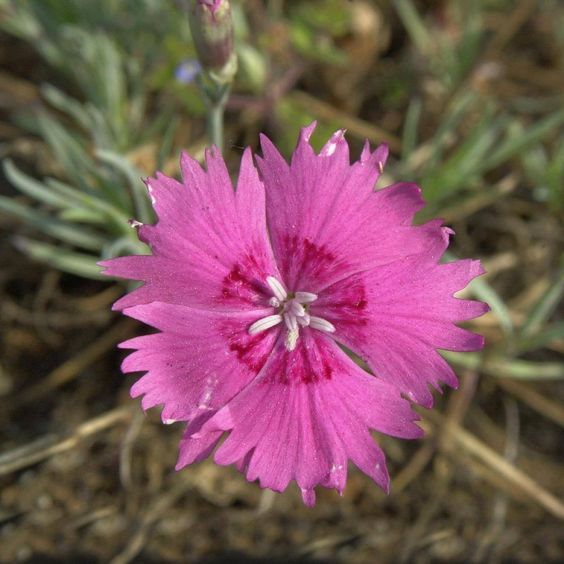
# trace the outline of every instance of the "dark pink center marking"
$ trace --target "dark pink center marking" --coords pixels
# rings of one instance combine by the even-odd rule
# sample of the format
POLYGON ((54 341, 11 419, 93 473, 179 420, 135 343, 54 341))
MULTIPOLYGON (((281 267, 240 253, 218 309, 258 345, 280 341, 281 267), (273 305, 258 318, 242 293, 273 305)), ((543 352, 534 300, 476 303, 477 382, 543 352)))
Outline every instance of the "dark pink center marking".
POLYGON ((339 366, 339 362, 335 357, 335 351, 331 350, 318 339, 314 339, 310 336, 306 347, 303 340, 298 342, 296 349, 291 352, 281 348, 277 348, 275 361, 267 368, 268 372, 263 383, 276 383, 284 385, 313 384, 331 380, 339 366))
POLYGON ((325 245, 318 246, 308 238, 301 239, 293 235, 284 236, 282 247, 281 270, 284 277, 292 284, 307 284, 308 288, 298 288, 301 290, 314 292, 337 273, 346 267, 346 262, 337 258, 325 245))
POLYGON ((343 324, 348 325, 364 326, 368 324, 367 310, 368 302, 364 281, 359 273, 348 277, 334 284, 326 289, 322 297, 316 305, 321 309, 328 319, 337 323, 342 328, 343 324))
POLYGON ((230 271, 222 280, 221 295, 218 299, 223 304, 227 303, 255 305, 266 305, 268 298, 268 289, 265 285, 266 278, 270 273, 269 263, 263 252, 257 251, 252 251, 242 256, 233 266, 230 271))
POLYGON ((234 320, 233 322, 222 325, 221 332, 226 340, 229 351, 236 356, 238 360, 250 370, 256 374, 260 371, 266 362, 271 352, 275 338, 266 331, 252 336, 248 334, 246 325, 234 320))
MULTIPOLYGON (((276 346, 276 357, 269 366, 265 381, 286 385, 299 384, 313 384, 332 379, 340 362, 335 356, 336 351, 329 348, 326 343, 314 336, 319 330, 310 327, 302 328, 296 349, 290 352, 284 348, 283 339, 275 343, 276 338, 287 329, 281 324, 252 336, 248 334, 248 326, 234 319, 232 323, 222 327, 221 331, 226 340, 229 351, 244 365, 255 374, 260 373, 276 346), (304 346, 306 337, 309 345, 304 346), (306 330, 310 335, 304 337, 306 330)), ((284 241, 286 251, 280 261, 285 283, 297 286, 287 290, 294 291, 316 292, 315 285, 323 287, 327 280, 346 269, 347 265, 324 246, 317 246, 308 239, 299 239, 295 236, 288 236, 284 241), (298 287, 303 281, 308 287, 298 287)), ((323 290, 316 301, 311 304, 311 313, 330 321, 341 331, 366 325, 368 321, 366 311, 368 303, 364 282, 361 275, 352 275, 323 290)), ((237 260, 222 282, 220 301, 235 303, 247 310, 249 306, 266 306, 273 293, 266 284, 266 276, 272 275, 268 261, 262 253, 250 252, 237 260)))

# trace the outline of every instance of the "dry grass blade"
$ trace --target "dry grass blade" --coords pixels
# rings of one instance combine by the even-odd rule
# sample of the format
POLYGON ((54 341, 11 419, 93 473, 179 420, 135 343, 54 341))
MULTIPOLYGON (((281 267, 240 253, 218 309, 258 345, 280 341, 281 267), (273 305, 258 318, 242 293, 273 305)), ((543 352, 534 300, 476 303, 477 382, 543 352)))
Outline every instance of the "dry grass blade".
MULTIPOLYGON (((395 496, 403 490, 421 473, 433 457, 437 449, 437 445, 444 446, 444 435, 442 434, 429 440, 416 452, 394 481, 392 490, 395 496)), ((478 374, 473 371, 466 371, 463 377, 461 388, 459 392, 451 396, 447 410, 447 420, 451 423, 460 424, 464 418, 475 394, 478 380, 478 374)))
POLYGON ((554 401, 547 398, 537 391, 533 386, 513 380, 507 379, 500 379, 495 380, 496 384, 545 417, 551 420, 564 428, 564 407, 554 401))
MULTIPOLYGON (((444 431, 451 426, 461 424, 465 417, 477 389, 478 373, 472 370, 468 370, 463 374, 460 390, 450 396, 446 411, 445 419, 446 423, 427 443, 428 451, 422 449, 414 456, 404 474, 400 486, 404 487, 419 474, 435 452, 448 450, 452 440, 451 436, 444 431)), ((453 478, 453 469, 444 456, 440 454, 434 460, 435 473, 438 473, 437 486, 432 496, 407 534, 398 560, 402 562, 411 562, 414 551, 425 542, 423 538, 433 518, 440 510, 444 502, 453 478)))
POLYGON ((375 144, 383 142, 387 143, 392 151, 397 152, 401 152, 401 140, 396 136, 363 120, 350 115, 351 114, 342 111, 329 104, 318 99, 302 91, 295 91, 289 97, 295 101, 319 118, 327 121, 340 123, 343 128, 348 130, 352 134, 362 139, 367 139, 375 144))
POLYGON ((486 465, 531 500, 559 519, 564 519, 564 502, 545 489, 522 471, 515 467, 492 449, 455 423, 448 423, 445 417, 437 412, 430 411, 425 413, 425 419, 435 425, 452 440, 452 446, 462 449, 486 465))
POLYGON ((0 455, 0 476, 26 468, 50 457, 72 449, 84 439, 100 432, 129 418, 131 414, 130 408, 121 407, 110 411, 100 416, 94 418, 78 426, 75 431, 64 434, 51 434, 36 440, 27 445, 12 450, 0 455))
POLYGON ((484 59, 489 59, 495 57, 504 49, 519 30, 530 18, 538 4, 538 0, 522 0, 516 4, 514 11, 508 17, 504 14, 504 25, 499 26, 498 30, 491 40, 486 50, 484 59))
POLYGON ((74 356, 62 364, 42 379, 35 385, 31 387, 11 404, 12 409, 17 408, 30 403, 36 400, 46 393, 52 390, 60 387, 77 377, 83 370, 100 358, 119 341, 125 338, 132 326, 132 322, 128 320, 123 320, 115 325, 103 335, 74 356))
POLYGON ((132 537, 123 551, 111 560, 111 564, 126 564, 134 560, 141 551, 146 542, 151 529, 163 514, 194 486, 190 482, 182 482, 168 492, 158 496, 157 501, 152 504, 145 512, 137 531, 132 537))
MULTIPOLYGON (((504 529, 508 510, 508 503, 507 494, 502 491, 498 491, 495 497, 492 514, 491 523, 478 548, 473 558, 473 562, 482 562, 486 560, 486 554, 490 556, 487 560, 490 560, 504 529)), ((510 398, 506 398, 505 402, 506 422, 506 442, 504 452, 504 458, 510 463, 514 463, 517 457, 519 442, 519 434, 520 426, 518 409, 516 401, 510 398)))
POLYGON ((32 82, 21 79, 7 72, 0 71, 0 108, 12 110, 36 103, 38 99, 38 89, 32 82))
POLYGON ((518 184, 519 177, 514 174, 509 174, 487 192, 476 194, 465 200, 457 202, 456 204, 448 207, 441 210, 441 215, 446 223, 463 220, 481 209, 485 208, 513 191, 518 184))
POLYGON ((436 446, 435 442, 426 442, 421 448, 417 450, 410 460, 393 481, 392 488, 391 487, 393 495, 396 496, 410 485, 425 468, 432 458, 436 450, 436 446))

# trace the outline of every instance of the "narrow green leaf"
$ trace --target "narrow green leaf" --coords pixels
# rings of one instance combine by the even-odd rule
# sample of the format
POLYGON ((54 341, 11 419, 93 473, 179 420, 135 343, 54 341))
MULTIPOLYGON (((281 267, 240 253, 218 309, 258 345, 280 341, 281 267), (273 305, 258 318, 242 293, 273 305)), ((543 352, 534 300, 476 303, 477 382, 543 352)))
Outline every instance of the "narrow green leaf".
POLYGON ((407 160, 417 146, 418 128, 422 110, 422 103, 420 98, 413 98, 409 105, 406 116, 402 139, 402 151, 403 159, 407 160))
POLYGON ((556 210, 564 210, 564 136, 561 136, 556 145, 556 149, 546 170, 546 179, 549 190, 549 201, 551 206, 556 210))
POLYGON ((478 370, 495 377, 502 377, 532 380, 555 380, 564 378, 564 363, 552 362, 543 362, 520 360, 512 360, 500 358, 485 359, 481 353, 457 353, 445 351, 440 352, 449 362, 466 368, 478 370))
POLYGON ((111 242, 103 249, 102 256, 104 258, 111 258, 124 255, 145 255, 150 254, 150 248, 136 237, 130 236, 116 239, 111 242))
POLYGON ((150 222, 153 216, 151 205, 146 189, 141 180, 141 173, 123 156, 113 152, 103 150, 97 150, 96 154, 101 161, 111 165, 123 173, 129 182, 131 194, 135 204, 136 219, 146 223, 150 222))
POLYGON ((66 208, 72 205, 67 198, 62 197, 58 194, 51 190, 44 184, 36 180, 19 170, 12 161, 7 159, 3 164, 5 174, 8 179, 18 190, 34 199, 57 208, 66 208))
POLYGON ((497 318, 504 333, 509 336, 514 333, 514 326, 511 318, 509 309, 501 297, 497 292, 487 281, 480 278, 476 278, 471 283, 471 288, 475 296, 479 299, 487 303, 490 307, 492 312, 497 318))
POLYGON ((399 16, 411 39, 420 52, 428 55, 432 52, 433 41, 423 20, 411 0, 394 0, 394 6, 399 16))
POLYGON ((526 321, 523 325, 520 333, 523 338, 529 337, 539 331, 544 323, 554 311, 560 303, 564 290, 564 271, 560 271, 553 285, 548 290, 535 304, 531 309, 526 321))
POLYGON ((70 208, 59 213, 58 216, 62 221, 73 223, 82 223, 101 226, 107 226, 107 217, 103 214, 96 210, 83 208, 70 208))
POLYGON ((118 228, 118 231, 125 232, 129 230, 129 226, 128 222, 130 218, 117 208, 91 192, 83 191, 79 191, 71 186, 55 179, 47 179, 46 183, 55 191, 75 202, 73 209, 76 207, 85 207, 93 210, 93 217, 103 216, 106 223, 108 222, 118 228))
POLYGON ((495 167, 514 156, 516 154, 541 140, 544 136, 557 129, 564 121, 564 110, 560 110, 542 120, 527 128, 522 135, 512 136, 502 144, 486 158, 483 164, 483 169, 488 170, 495 167))
POLYGON ((446 143, 449 138, 449 136, 472 108, 478 99, 475 93, 471 90, 464 90, 459 96, 455 97, 447 109, 445 117, 437 129, 432 139, 428 141, 431 147, 431 153, 425 161, 423 171, 433 171, 443 159, 443 155, 446 143))
POLYGON ((542 330, 537 334, 531 337, 523 338, 519 343, 519 351, 522 353, 543 348, 558 340, 564 340, 564 321, 562 321, 546 328, 542 330))
POLYGON ((180 119, 173 117, 169 122, 164 131, 157 156, 157 170, 161 170, 166 160, 171 153, 174 140, 174 136, 180 123, 180 119))
MULTIPOLYGON (((504 333, 509 336, 513 334, 514 330, 514 326, 510 314, 509 310, 503 300, 494 288, 485 280, 481 277, 472 280, 470 287, 474 295, 479 299, 487 303, 490 307, 492 312, 497 318, 504 333)), ((447 251, 444 255, 444 260, 448 261, 459 260, 453 253, 447 251)))
POLYGON ((11 215, 16 217, 24 222, 29 226, 57 239, 86 249, 99 251, 106 243, 106 239, 98 235, 83 227, 74 226, 43 214, 33 209, 21 204, 10 198, 0 196, 0 210, 11 215))
POLYGON ((493 109, 486 111, 481 119, 445 163, 435 169, 422 183, 425 196, 429 201, 435 201, 447 196, 452 196, 459 190, 468 186, 470 178, 475 177, 483 172, 483 163, 487 154, 494 145, 505 122, 505 118, 493 119, 493 109))
POLYGON ((79 253, 65 250, 53 245, 42 243, 21 237, 17 237, 13 240, 19 250, 36 260, 47 264, 59 270, 87 278, 96 279, 108 279, 100 273, 101 269, 96 263, 99 259, 97 256, 79 253))
POLYGON ((91 129, 92 125, 90 116, 81 103, 77 100, 66 94, 57 88, 49 84, 46 84, 41 87, 41 92, 44 98, 54 107, 60 111, 70 116, 83 128, 87 130, 91 129))
POLYGON ((63 167, 67 176, 79 184, 84 183, 85 176, 91 173, 95 173, 95 166, 88 156, 84 148, 78 141, 76 137, 71 135, 64 127, 46 112, 40 112, 37 117, 37 124, 42 134, 55 156, 57 160, 63 167))

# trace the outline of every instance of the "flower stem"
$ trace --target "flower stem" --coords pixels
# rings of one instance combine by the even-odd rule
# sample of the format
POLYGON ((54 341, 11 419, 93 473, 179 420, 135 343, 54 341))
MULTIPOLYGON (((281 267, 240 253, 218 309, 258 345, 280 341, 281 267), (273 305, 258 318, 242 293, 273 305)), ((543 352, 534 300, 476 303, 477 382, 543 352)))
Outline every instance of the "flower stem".
POLYGON ((209 145, 216 145, 222 153, 223 152, 224 140, 224 113, 226 104, 229 97, 230 89, 230 84, 223 84, 216 80, 213 74, 204 75, 200 75, 195 79, 206 107, 207 130, 209 145))
POLYGON ((223 152, 224 144, 224 113, 226 104, 229 94, 229 87, 220 87, 216 93, 218 95, 206 96, 207 108, 207 126, 210 143, 216 145, 222 153, 223 152))
POLYGON ((223 132, 224 112, 230 88, 237 70, 237 56, 234 46, 234 31, 230 0, 191 0, 188 4, 188 18, 194 46, 203 72, 197 75, 196 80, 207 109, 207 123, 208 141, 222 151, 224 145, 223 132))

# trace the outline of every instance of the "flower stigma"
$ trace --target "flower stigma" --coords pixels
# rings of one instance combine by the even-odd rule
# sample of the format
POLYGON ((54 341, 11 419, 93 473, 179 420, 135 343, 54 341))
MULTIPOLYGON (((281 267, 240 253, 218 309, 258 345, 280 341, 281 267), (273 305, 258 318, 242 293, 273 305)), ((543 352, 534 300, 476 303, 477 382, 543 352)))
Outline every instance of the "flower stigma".
POLYGON ((268 303, 273 307, 278 309, 278 313, 259 319, 250 326, 248 331, 250 335, 255 335, 279 324, 284 322, 287 332, 285 342, 285 346, 288 351, 293 351, 296 347, 299 336, 300 327, 308 327, 332 334, 336 329, 333 324, 326 320, 308 313, 309 305, 317 300, 318 296, 312 292, 298 291, 294 293, 288 293, 280 281, 272 276, 268 276, 266 282, 273 294, 268 303))

